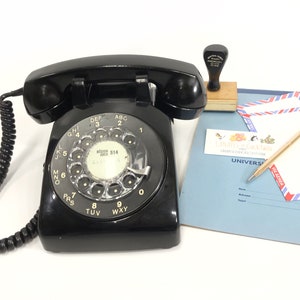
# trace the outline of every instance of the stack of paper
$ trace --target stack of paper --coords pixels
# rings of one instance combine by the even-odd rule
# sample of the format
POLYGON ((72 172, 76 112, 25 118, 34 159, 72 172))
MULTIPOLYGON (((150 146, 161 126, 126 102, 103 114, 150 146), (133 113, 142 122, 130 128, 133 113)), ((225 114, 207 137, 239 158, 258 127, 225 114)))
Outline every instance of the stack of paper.
MULTIPOLYGON (((229 113, 215 112, 204 112, 199 121, 191 151, 188 166, 179 201, 180 217, 181 224, 193 226, 235 234, 300 244, 300 201, 287 201, 275 180, 271 172, 267 171, 252 182, 246 182, 249 177, 265 158, 241 157, 233 147, 228 155, 206 154, 204 151, 208 129, 214 129, 222 137, 226 134, 222 130, 227 130, 239 132, 247 132, 253 123, 258 130, 257 118, 265 119, 259 129, 264 126, 264 132, 269 129, 283 128, 287 137, 295 132, 295 125, 299 130, 299 125, 300 113, 298 109, 300 101, 296 99, 284 99, 284 97, 275 97, 273 101, 279 104, 272 104, 268 98, 282 93, 267 91, 239 90, 239 113, 244 114, 245 120, 252 120, 248 123, 248 128, 238 112, 229 113), (278 105, 280 114, 290 115, 279 120, 276 115, 271 128, 271 123, 266 122, 268 118, 273 119, 274 113, 268 114, 274 109, 273 105, 278 105), (253 107, 253 112, 259 112, 258 106, 267 108, 266 104, 271 104, 271 109, 264 109, 260 111, 269 111, 265 114, 261 113, 252 115, 248 110, 253 107), (285 114, 281 104, 287 100, 291 105, 295 104, 295 110, 290 109, 285 114)), ((294 162, 298 167, 289 164, 289 168, 284 167, 285 171, 294 170, 288 174, 284 174, 279 159, 275 164, 291 193, 295 195, 299 192, 299 154, 294 162)), ((292 98, 298 98, 297 93, 292 98)), ((277 139, 277 134, 271 136, 277 139)), ((293 153, 291 157, 295 158, 293 153)))
MULTIPOLYGON (((238 106, 238 112, 243 118, 250 131, 260 132, 268 130, 272 133, 276 135, 285 143, 296 133, 300 130, 300 91, 270 98, 266 100, 261 100, 253 102, 249 102, 243 105, 238 106)), ((296 200, 300 200, 300 182, 299 178, 300 162, 299 156, 300 152, 300 139, 293 144, 293 145, 277 158, 275 162, 270 168, 271 172, 284 196, 287 201, 296 200)), ((282 145, 278 145, 279 149, 282 145)))

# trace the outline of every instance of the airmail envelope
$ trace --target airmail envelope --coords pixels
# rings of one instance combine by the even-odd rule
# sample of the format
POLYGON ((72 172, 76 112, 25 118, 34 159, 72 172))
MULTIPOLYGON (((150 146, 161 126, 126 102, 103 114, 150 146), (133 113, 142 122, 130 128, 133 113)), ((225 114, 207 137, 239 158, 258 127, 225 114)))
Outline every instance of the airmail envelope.
MULTIPOLYGON (((280 136, 282 143, 276 146, 281 147, 283 143, 285 143, 295 134, 300 130, 300 93, 298 92, 283 95, 280 97, 273 97, 267 100, 252 102, 238 107, 238 113, 242 116, 250 131, 254 131, 258 132, 263 131, 267 128, 277 136, 280 136)), ((300 168, 300 138, 295 143, 279 156, 270 168, 271 172, 284 196, 287 201, 300 200, 300 182, 299 178, 300 168)))

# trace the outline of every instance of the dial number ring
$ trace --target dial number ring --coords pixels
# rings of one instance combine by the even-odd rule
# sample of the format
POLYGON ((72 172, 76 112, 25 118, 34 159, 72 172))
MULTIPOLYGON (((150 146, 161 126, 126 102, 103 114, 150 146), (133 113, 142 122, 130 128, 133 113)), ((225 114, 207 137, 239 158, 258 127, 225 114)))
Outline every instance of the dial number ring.
POLYGON ((104 113, 86 118, 79 122, 63 135, 58 142, 54 151, 50 167, 53 186, 60 199, 72 209, 84 215, 101 219, 118 218, 133 212, 146 203, 158 189, 162 180, 166 164, 163 146, 155 132, 140 119, 129 115, 122 115, 124 120, 121 127, 118 121, 119 114, 111 113, 104 113), (95 118, 99 120, 96 127, 91 120, 95 118), (63 199, 69 199, 71 194, 73 197, 71 202, 63 199), (151 153, 150 148, 155 149, 155 153, 151 153), (116 202, 124 204, 120 208, 116 202), (91 207, 97 206, 97 210, 91 207), (61 173, 65 174, 62 179, 61 173))

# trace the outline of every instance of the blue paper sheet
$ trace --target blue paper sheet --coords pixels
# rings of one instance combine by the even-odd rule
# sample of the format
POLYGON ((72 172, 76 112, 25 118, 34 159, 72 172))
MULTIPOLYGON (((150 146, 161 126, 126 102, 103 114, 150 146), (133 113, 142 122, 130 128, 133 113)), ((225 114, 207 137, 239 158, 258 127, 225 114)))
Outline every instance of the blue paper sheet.
MULTIPOLYGON (((204 154, 205 134, 208 128, 215 129, 238 130, 248 131, 247 126, 237 112, 230 113, 226 112, 204 112, 201 116, 196 130, 186 174, 179 201, 180 215, 180 220, 182 224, 213 230, 241 235, 299 244, 300 240, 300 201, 286 202, 282 194, 269 170, 251 183, 247 183, 247 179, 263 160, 258 159, 224 156, 204 154)), ((285 92, 239 90, 239 104, 264 99, 285 92)))

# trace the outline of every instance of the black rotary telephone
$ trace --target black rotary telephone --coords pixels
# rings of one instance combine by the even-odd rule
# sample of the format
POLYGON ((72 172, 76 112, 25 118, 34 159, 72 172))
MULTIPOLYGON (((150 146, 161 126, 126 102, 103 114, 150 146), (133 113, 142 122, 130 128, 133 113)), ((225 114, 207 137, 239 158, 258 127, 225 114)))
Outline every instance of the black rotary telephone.
POLYGON ((45 162, 40 207, 36 214, 25 227, 11 236, 0 240, 0 252, 6 252, 22 245, 38 234, 45 249, 56 252, 98 251, 160 248, 168 248, 179 244, 178 190, 176 180, 171 123, 173 118, 190 119, 197 118, 207 102, 202 77, 194 65, 179 61, 156 57, 132 55, 113 55, 83 58, 62 62, 36 70, 27 77, 23 88, 1 96, 0 111, 2 122, 2 142, 0 152, 0 184, 5 178, 9 167, 16 135, 12 105, 6 98, 13 96, 23 95, 25 107, 29 115, 39 123, 47 123, 55 121, 52 130, 45 162))

